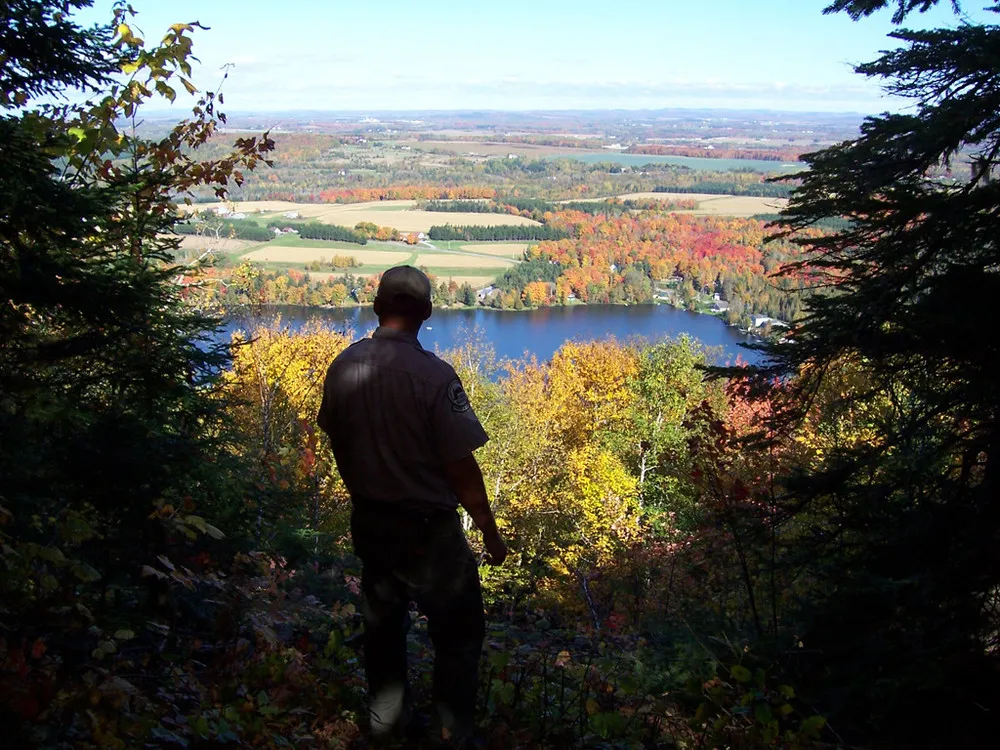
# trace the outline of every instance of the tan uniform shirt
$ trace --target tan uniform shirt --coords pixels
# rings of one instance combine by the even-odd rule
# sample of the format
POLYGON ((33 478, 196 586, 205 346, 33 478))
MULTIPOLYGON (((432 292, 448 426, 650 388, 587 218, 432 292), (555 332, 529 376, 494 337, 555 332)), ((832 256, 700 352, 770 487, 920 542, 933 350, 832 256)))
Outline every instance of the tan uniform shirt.
POLYGON ((369 501, 392 503, 418 508, 435 507, 453 509, 459 504, 449 487, 442 466, 466 457, 489 440, 471 407, 458 376, 450 365, 422 348, 415 335, 381 327, 370 338, 356 342, 339 355, 328 368, 318 423, 330 437, 338 469, 355 505, 369 501))

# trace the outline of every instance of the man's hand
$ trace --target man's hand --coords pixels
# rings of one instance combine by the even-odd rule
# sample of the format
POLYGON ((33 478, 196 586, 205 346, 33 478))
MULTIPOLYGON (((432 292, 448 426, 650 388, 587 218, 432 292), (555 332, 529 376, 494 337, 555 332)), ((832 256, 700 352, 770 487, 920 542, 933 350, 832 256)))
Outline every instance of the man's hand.
POLYGON ((484 536, 484 541, 488 554, 486 560, 487 564, 495 566, 501 565, 506 559, 508 552, 507 546, 499 534, 491 534, 484 536))
POLYGON ((444 466, 445 473, 460 504, 469 514, 473 521, 483 534, 484 544, 488 554, 487 562, 492 565, 501 565, 507 557, 507 548, 497 528, 488 500, 480 468, 474 457, 470 454, 464 458, 444 466))

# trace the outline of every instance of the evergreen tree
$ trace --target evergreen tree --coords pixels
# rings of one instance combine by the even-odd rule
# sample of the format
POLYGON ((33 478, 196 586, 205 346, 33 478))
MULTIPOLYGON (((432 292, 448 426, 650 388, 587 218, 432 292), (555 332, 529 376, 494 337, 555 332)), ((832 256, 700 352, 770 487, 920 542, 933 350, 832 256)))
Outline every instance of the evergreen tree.
POLYGON ((89 1, 25 0, 3 5, 0 28, 0 99, 5 111, 0 123, 0 384, 0 593, 3 602, 0 638, 30 639, 43 631, 50 646, 90 652, 107 621, 124 622, 142 601, 141 570, 167 551, 167 540, 222 534, 199 514, 223 512, 228 493, 240 487, 225 470, 224 425, 210 390, 226 352, 208 343, 208 334, 218 323, 182 305, 183 278, 193 270, 172 264, 179 238, 169 236, 176 217, 175 195, 193 187, 242 180, 239 169, 254 166, 272 145, 268 138, 241 140, 233 154, 211 162, 197 162, 193 151, 215 131, 215 96, 204 93, 192 117, 159 140, 140 139, 125 128, 146 98, 175 96, 171 83, 195 90, 190 80, 191 25, 173 26, 160 46, 149 47, 131 32, 129 11, 120 5, 111 28, 81 29, 69 15, 89 1), (76 106, 40 105, 36 98, 70 88, 102 93, 100 100, 76 106), (117 85, 107 76, 124 69, 134 85, 117 85))
MULTIPOLYGON (((788 512, 809 532, 793 559, 812 595, 796 633, 805 647, 797 667, 827 693, 828 705, 840 706, 839 725, 880 730, 903 746, 972 745, 997 702, 996 668, 1000 523, 1000 336, 996 333, 994 301, 1000 297, 1000 182, 995 181, 1000 145, 1000 27, 965 23, 954 29, 894 32, 903 46, 857 68, 862 75, 883 79, 887 91, 911 101, 914 111, 866 118, 858 138, 805 157, 809 167, 780 222, 785 235, 834 217, 850 223, 820 239, 794 239, 812 252, 801 264, 820 274, 827 290, 810 298, 805 316, 785 343, 764 345, 772 363, 760 373, 763 382, 797 376, 784 418, 800 417, 831 374, 848 363, 862 372, 854 389, 840 394, 831 410, 865 422, 870 436, 827 455, 823 470, 792 481, 788 512)), ((839 0, 826 9, 860 18, 892 4, 898 24, 913 10, 925 11, 937 0, 839 0)))

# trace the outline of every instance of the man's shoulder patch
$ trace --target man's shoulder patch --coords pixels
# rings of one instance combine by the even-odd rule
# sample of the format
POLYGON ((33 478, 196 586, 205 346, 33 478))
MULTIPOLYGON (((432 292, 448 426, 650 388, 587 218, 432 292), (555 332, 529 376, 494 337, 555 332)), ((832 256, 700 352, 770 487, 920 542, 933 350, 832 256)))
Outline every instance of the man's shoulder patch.
POLYGON ((447 395, 453 411, 462 412, 469 410, 471 406, 460 380, 456 378, 449 383, 447 387, 447 395))

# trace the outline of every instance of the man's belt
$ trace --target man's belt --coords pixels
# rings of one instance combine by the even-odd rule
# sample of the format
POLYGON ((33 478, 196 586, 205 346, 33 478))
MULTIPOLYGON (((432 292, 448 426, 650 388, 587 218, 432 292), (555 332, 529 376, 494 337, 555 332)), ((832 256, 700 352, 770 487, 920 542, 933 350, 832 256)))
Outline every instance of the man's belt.
POLYGON ((352 502, 354 511, 368 515, 384 515, 390 517, 417 520, 432 520, 445 517, 454 514, 458 508, 450 508, 442 506, 434 506, 419 502, 406 499, 395 501, 374 500, 367 498, 352 498, 352 502))

